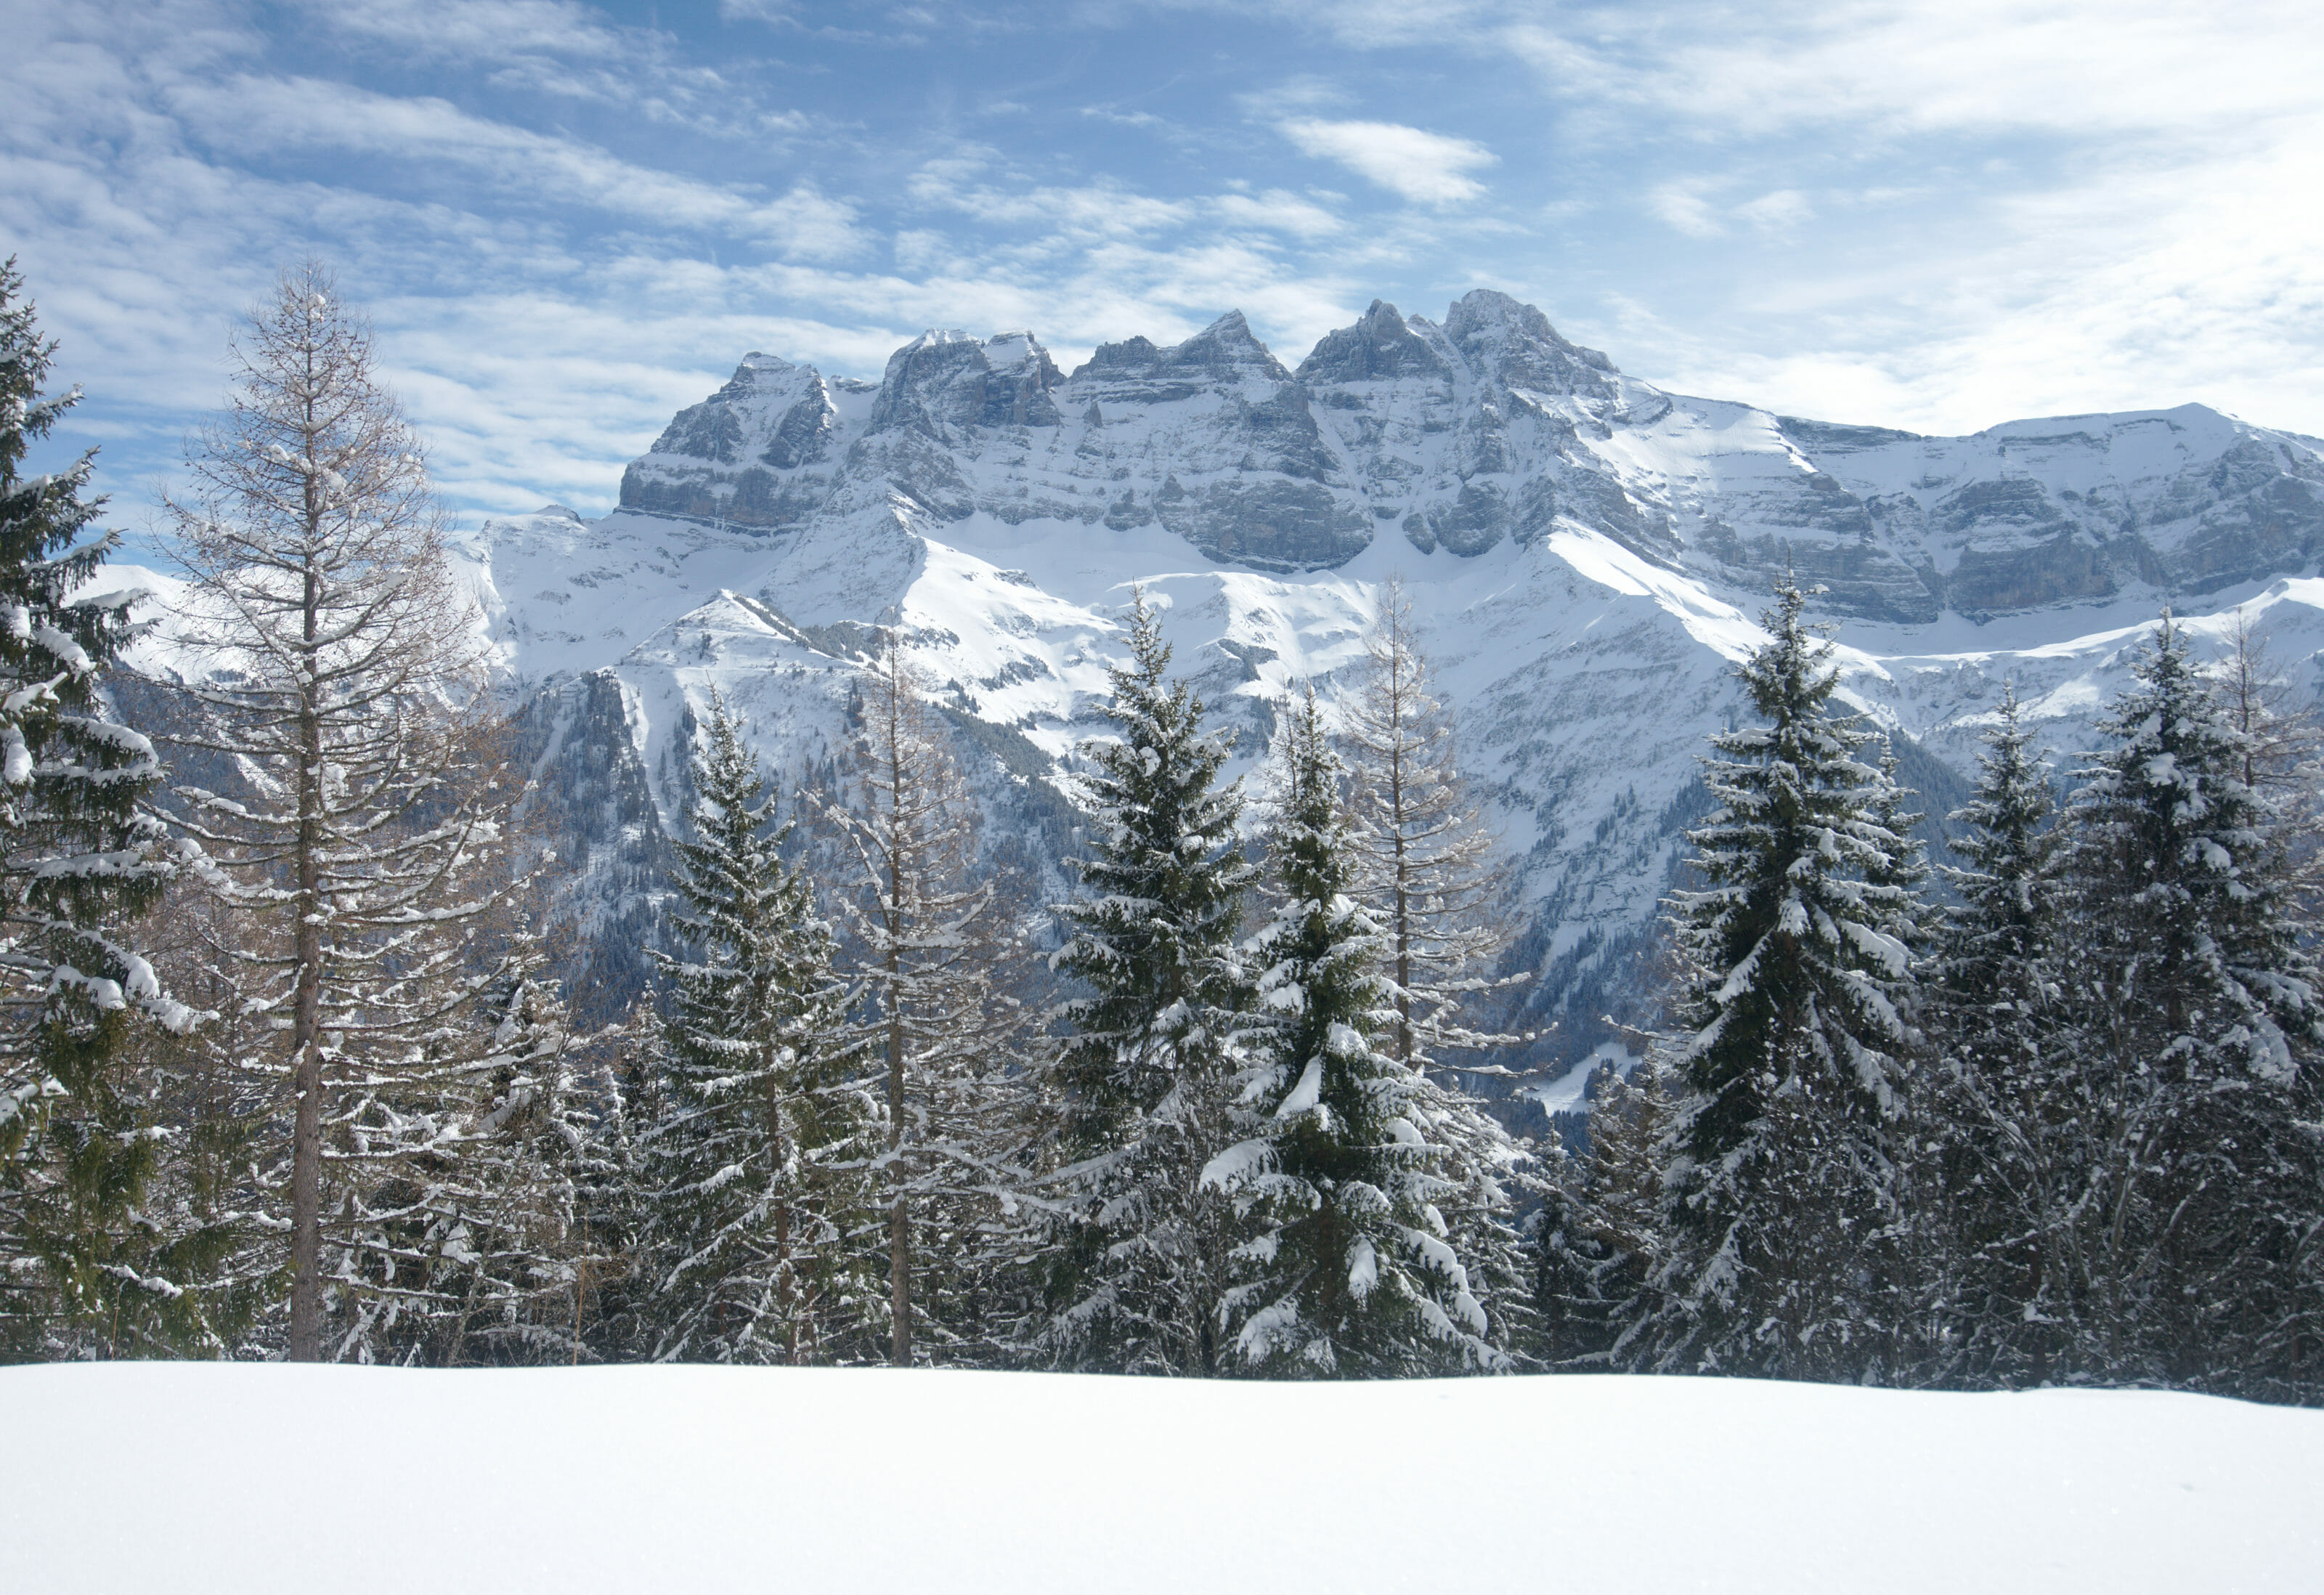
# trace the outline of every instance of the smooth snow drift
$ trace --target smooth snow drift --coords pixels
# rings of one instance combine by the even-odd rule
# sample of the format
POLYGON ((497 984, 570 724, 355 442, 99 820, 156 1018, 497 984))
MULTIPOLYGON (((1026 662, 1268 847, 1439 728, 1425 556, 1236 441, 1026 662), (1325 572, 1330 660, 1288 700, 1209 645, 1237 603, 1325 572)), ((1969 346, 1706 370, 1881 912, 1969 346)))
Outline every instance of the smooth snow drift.
POLYGON ((167 1589, 177 1595, 798 1590, 990 1592, 1686 1590, 1818 1592, 2314 1590, 2324 1565, 2324 1414, 2156 1393, 1913 1394, 1745 1381, 1570 1377, 1307 1387, 1005 1374, 670 1368, 475 1372, 123 1363, 0 1369, 11 1438, 0 1468, 0 1585, 42 1595, 167 1589))

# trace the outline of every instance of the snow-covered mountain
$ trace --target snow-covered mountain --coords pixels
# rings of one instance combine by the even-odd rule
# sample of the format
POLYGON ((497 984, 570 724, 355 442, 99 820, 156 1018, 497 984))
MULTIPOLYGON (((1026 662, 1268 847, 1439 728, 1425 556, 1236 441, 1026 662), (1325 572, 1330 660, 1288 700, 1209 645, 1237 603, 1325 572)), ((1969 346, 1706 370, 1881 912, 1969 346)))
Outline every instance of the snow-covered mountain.
POLYGON ((622 479, 621 509, 593 523, 559 509, 485 525, 466 546, 478 589, 569 827, 607 880, 636 885, 682 805, 690 716, 715 683, 750 717, 762 753, 785 773, 818 766, 836 751, 869 626, 899 618, 915 658, 983 765, 1000 826, 1047 857, 1062 834, 1047 776, 1093 732, 1133 585, 1166 607, 1177 661, 1254 756, 1291 682, 1333 679, 1352 659, 1378 584, 1401 574, 1462 724, 1472 778, 1489 798, 1536 933, 1524 945, 1539 1010, 1565 1019, 1555 1048, 1576 1057, 1603 1036, 1590 1021, 1636 983, 1635 958, 1702 799, 1694 758, 1739 704, 1729 667, 1760 639, 1756 618, 1782 572, 1822 585, 1855 700, 1901 737, 1906 773, 1941 807, 1956 801, 2003 677, 2014 678, 2063 755, 2087 744, 2091 715, 2123 680, 2130 644, 2166 601, 2213 637, 2244 606, 2307 693, 2324 651, 2324 444, 2200 408, 2019 421, 1956 439, 1816 422, 1663 392, 1564 339, 1531 307, 1479 290, 1435 323, 1380 303, 1287 369, 1233 313, 1171 348, 1131 337, 1065 374, 1030 333, 929 332, 897 352, 876 384, 750 354, 719 392, 683 411, 622 479))

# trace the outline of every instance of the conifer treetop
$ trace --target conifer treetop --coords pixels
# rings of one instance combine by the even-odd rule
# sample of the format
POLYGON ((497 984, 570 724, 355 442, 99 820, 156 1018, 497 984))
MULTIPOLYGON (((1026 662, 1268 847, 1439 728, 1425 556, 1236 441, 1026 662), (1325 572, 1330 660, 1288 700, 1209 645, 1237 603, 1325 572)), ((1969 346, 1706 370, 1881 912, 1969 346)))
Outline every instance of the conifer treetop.
MULTIPOLYGON (((2269 798, 2247 777, 2255 737, 2236 722, 2193 657, 2188 635, 2166 611, 2133 664, 2135 679, 2098 724, 2114 741, 2085 765, 2071 807, 2078 831, 2074 868, 2087 878, 2104 878, 2125 902, 2170 971, 2192 972, 2243 1019, 2222 1037, 2261 1078, 2282 1084, 2298 1073, 2297 1054, 2324 1040, 2324 1017, 2290 910, 2292 878, 2269 798)), ((2199 1047, 2203 1011, 2158 993, 2173 1023, 2199 1047)), ((2215 1025, 2223 1016, 2221 1000, 2208 1009, 2215 1025)))
POLYGON ((1983 733, 1979 786, 1970 801, 1947 816, 1956 827, 1951 846, 1971 867, 1944 871, 1964 902, 1949 914, 1947 966, 1964 980, 1991 980, 1997 960, 2028 960, 2037 956, 2055 908, 2062 855, 2061 836, 2050 824, 2055 807, 2047 765, 2033 750, 2034 733, 2024 723, 2024 707, 2012 684, 2006 681, 1995 724, 1983 733))
MULTIPOLYGON (((137 807, 162 773, 151 741, 109 717, 98 696, 100 676, 132 634, 126 609, 134 595, 78 602, 73 597, 119 545, 116 532, 88 535, 106 501, 88 495, 97 450, 87 450, 63 470, 28 479, 20 474, 32 441, 44 438, 81 397, 78 387, 52 399, 43 394, 58 345, 39 336, 36 315, 13 257, 0 266, 0 977, 14 977, 36 1007, 70 987, 105 1011, 135 1004, 173 1029, 184 1029, 195 1016, 164 993, 149 961, 120 940, 121 923, 153 901, 168 871, 159 829, 137 807)), ((0 1083, 0 1121, 7 1119, 8 1086, 0 1083)))
POLYGON ((1140 589, 1134 596, 1127 662, 1112 670, 1113 698, 1106 713, 1123 731, 1120 741, 1085 742, 1083 752, 1094 768, 1082 779, 1100 844, 1074 863, 1093 897, 1064 905, 1057 910, 1072 933, 1050 963, 1086 981, 1106 995, 1070 1006, 1067 1013, 1085 1039, 1138 1054, 1152 1046, 1210 1045, 1218 1040, 1200 1010, 1219 996, 1242 890, 1253 875, 1236 846, 1236 824, 1243 805, 1239 784, 1215 784, 1229 754, 1224 738, 1202 731, 1204 705, 1188 683, 1167 678, 1171 650, 1160 636, 1159 617, 1140 589))
POLYGON ((1239 1074, 1235 1118, 1243 1137, 1213 1157, 1202 1173, 1204 1185, 1229 1195, 1255 1231, 1233 1253, 1240 1277, 1220 1309, 1247 1367, 1300 1375, 1379 1375, 1505 1366, 1470 1267, 1437 1203, 1466 1191, 1444 1176, 1452 1139, 1468 1127, 1446 1121, 1451 1108, 1423 1072, 1376 1046, 1374 1037, 1398 1017, 1383 968, 1389 940, 1375 912, 1351 895, 1359 873, 1343 800, 1344 767, 1333 749, 1311 687, 1286 718, 1274 753, 1278 799, 1268 834, 1275 914, 1245 950, 1259 974, 1255 1009, 1236 1037, 1246 1065, 1239 1074))
POLYGON ((1856 756, 1878 734, 1830 706, 1839 678, 1829 642, 1802 620, 1806 596, 1795 585, 1783 587, 1764 622, 1771 638, 1737 669, 1765 724, 1714 733, 1704 780, 1723 806, 1690 835, 1707 889, 1674 893, 1683 943, 1700 969, 1687 1009, 1694 1034, 1687 1048, 1690 1077, 1727 1099, 1696 1116, 1704 1150, 1727 1142, 1757 1117, 1766 1028, 1777 1024, 1883 1113, 1894 1111, 1893 1055, 1911 1036, 1900 1002, 1910 980, 1918 912, 1912 892, 1918 848, 1893 825, 1902 800, 1887 771, 1856 756))

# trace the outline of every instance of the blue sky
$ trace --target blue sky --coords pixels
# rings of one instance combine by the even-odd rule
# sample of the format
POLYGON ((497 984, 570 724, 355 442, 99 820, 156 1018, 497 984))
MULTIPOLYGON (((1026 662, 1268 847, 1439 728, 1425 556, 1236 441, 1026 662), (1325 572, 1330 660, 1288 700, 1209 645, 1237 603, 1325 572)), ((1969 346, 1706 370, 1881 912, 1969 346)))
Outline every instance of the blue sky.
POLYGON ((622 463, 754 348, 873 377, 892 347, 927 326, 1035 330, 1069 368, 1097 342, 1138 333, 1169 341, 1237 307, 1287 363, 1379 296, 1431 317, 1470 286, 1501 287, 1651 382, 1820 418, 1963 432, 2018 416, 2205 401, 2265 424, 2324 434, 2324 29, 2312 5, 2244 0, 2225 21, 2174 3, 1433 4, 897 4, 769 0, 593 5, 568 0, 364 0, 359 4, 0 0, 0 252, 18 254, 69 382, 88 391, 69 443, 103 445, 103 479, 132 529, 224 385, 226 338, 280 266, 315 254, 376 320, 384 367, 426 438, 446 496, 469 514, 559 500, 593 513, 611 505, 622 463))

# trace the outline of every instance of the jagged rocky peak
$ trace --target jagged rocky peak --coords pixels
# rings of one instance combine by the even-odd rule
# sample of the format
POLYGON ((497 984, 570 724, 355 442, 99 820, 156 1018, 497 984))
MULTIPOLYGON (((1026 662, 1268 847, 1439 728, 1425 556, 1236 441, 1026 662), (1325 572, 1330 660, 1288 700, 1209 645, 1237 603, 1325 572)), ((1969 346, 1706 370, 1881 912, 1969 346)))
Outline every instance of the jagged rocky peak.
POLYGON ((1513 389, 1526 389, 1547 394, 1616 398, 1618 373, 1605 354, 1574 345, 1559 335, 1542 311, 1496 290, 1481 289, 1470 291, 1450 308, 1443 329, 1445 337, 1464 357, 1474 373, 1513 389))
POLYGON ((622 506, 751 531, 891 523, 899 512, 952 524, 984 513, 1008 523, 1072 522, 1122 533, 1157 523, 1212 559, 1280 572, 1337 567, 1393 527, 1420 550, 1470 556, 1568 528, 1601 534, 1645 560, 1756 596, 1786 569, 1821 584, 1828 612, 1916 624, 1948 608, 1972 618, 2098 599, 2140 587, 2200 595, 2237 580, 2313 570, 2324 555, 2324 467, 2316 443, 2199 408, 2016 421, 1957 439, 1771 416, 1747 405, 1667 395, 1560 335, 1543 312, 1502 292, 1478 289, 1453 303, 1441 326, 1382 300, 1319 342, 1293 374, 1233 311, 1168 347, 1139 337, 1103 345, 1066 379, 1030 332, 930 332, 897 350, 879 384, 822 377, 811 367, 755 352, 705 401, 684 409, 622 478, 622 506))
POLYGON ((1051 394, 1062 379, 1057 368, 1030 331, 1006 332, 984 340, 957 330, 930 330, 896 352, 889 361, 869 421, 872 432, 911 429, 945 441, 954 429, 1059 425, 1061 419, 1051 394))
POLYGON ((730 380, 706 401, 678 411, 647 455, 624 471, 620 501, 624 509, 731 521, 747 527, 776 527, 798 521, 820 502, 841 421, 838 397, 850 384, 829 383, 813 368, 755 351, 745 356, 730 380))
MULTIPOLYGON (((746 355, 731 379, 706 401, 680 410, 655 443, 650 453, 731 466, 739 464, 779 434, 794 411, 804 407, 811 418, 829 409, 829 399, 815 369, 755 352, 746 355)), ((813 431, 817 423, 810 418, 803 423, 813 431)))
POLYGON ((1292 374, 1252 333, 1241 311, 1229 311, 1196 335, 1166 348, 1141 336, 1097 346, 1089 361, 1074 370, 1071 380, 1077 394, 1085 392, 1107 403, 1167 403, 1208 392, 1239 391, 1257 386, 1269 390, 1292 381, 1292 374))
POLYGON ((1275 384, 1290 381, 1291 373, 1251 332, 1242 312, 1231 309, 1203 330, 1168 351, 1167 363, 1181 368, 1201 369, 1222 378, 1249 379, 1254 377, 1275 384))
POLYGON ((1440 380, 1451 376, 1450 367, 1434 345, 1413 330, 1393 304, 1375 299, 1364 317, 1351 327, 1328 333, 1296 369, 1296 379, 1311 387, 1335 384, 1412 378, 1440 380))

